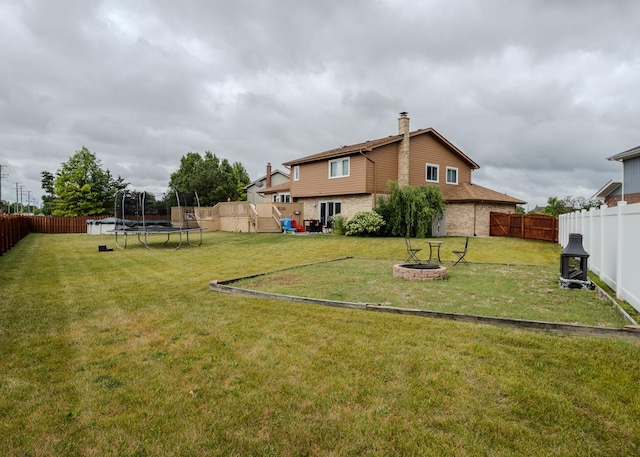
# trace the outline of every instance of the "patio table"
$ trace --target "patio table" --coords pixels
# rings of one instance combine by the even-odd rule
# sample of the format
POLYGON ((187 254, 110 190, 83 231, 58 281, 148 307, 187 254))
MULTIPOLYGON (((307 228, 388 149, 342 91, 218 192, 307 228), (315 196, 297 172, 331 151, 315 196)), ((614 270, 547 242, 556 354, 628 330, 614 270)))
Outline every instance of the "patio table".
POLYGON ((441 241, 426 241, 429 245, 429 258, 426 263, 431 263, 432 258, 437 259, 440 264, 442 264, 442 262, 440 256, 440 249, 442 245, 445 242, 441 241), (434 257, 434 249, 435 251, 435 258, 434 257))

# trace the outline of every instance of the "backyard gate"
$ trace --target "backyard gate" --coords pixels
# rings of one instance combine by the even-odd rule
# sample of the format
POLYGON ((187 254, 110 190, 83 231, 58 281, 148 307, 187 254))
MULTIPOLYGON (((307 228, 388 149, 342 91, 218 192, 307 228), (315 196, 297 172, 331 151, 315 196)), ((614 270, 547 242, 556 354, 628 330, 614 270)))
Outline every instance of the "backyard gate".
POLYGON ((490 212, 490 236, 502 236, 545 241, 556 243, 558 242, 558 219, 554 216, 537 214, 533 215, 528 215, 508 213, 490 212))

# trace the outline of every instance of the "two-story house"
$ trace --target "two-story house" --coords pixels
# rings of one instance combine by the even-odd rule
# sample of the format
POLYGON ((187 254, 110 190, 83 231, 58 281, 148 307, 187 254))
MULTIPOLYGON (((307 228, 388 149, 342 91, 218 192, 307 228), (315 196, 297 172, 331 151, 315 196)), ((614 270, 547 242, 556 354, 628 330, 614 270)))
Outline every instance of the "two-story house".
MULTIPOLYGON (((400 186, 409 185, 434 184, 440 187, 446 199, 446 212, 443 220, 438 221, 433 231, 438 235, 489 235, 489 212, 494 211, 514 213, 516 206, 525 202, 487 188, 472 184, 471 173, 480 166, 453 144, 432 128, 410 131, 408 115, 402 112, 398 121, 398 134, 345 146, 282 163, 290 169, 289 191, 293 202, 303 203, 305 218, 319 219, 323 226, 328 226, 330 216, 341 214, 348 218, 360 210, 370 210, 376 207, 379 196, 388 195, 388 181, 397 181, 400 186)), ((266 194, 278 189, 264 189, 266 194)))
POLYGON ((619 201, 623 200, 630 204, 633 203, 640 203, 640 146, 633 148, 615 155, 608 158, 608 160, 622 162, 623 167, 622 174, 622 179, 613 179, 603 186, 593 197, 602 199, 607 206, 611 207, 616 206, 619 201))

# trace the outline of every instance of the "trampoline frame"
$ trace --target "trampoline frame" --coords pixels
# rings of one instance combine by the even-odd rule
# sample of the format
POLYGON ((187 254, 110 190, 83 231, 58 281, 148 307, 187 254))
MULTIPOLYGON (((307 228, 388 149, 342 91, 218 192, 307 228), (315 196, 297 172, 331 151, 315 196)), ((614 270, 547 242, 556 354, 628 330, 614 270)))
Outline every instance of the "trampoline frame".
MULTIPOLYGON (((178 234, 179 238, 178 245, 172 249, 176 250, 182 247, 183 241, 183 233, 185 234, 187 243, 191 246, 201 246, 203 238, 202 235, 203 229, 197 221, 195 214, 192 215, 198 227, 189 227, 189 220, 185 221, 184 213, 180 204, 180 196, 176 190, 176 197, 178 208, 179 223, 180 227, 164 227, 155 225, 146 221, 145 208, 146 191, 139 194, 137 203, 142 210, 141 228, 135 225, 127 227, 126 223, 132 221, 125 218, 125 203, 127 195, 127 191, 118 191, 115 196, 114 211, 116 222, 115 228, 109 232, 114 233, 116 246, 121 249, 126 249, 128 243, 127 238, 128 235, 136 235, 139 242, 144 245, 147 249, 152 250, 152 248, 149 244, 148 237, 152 235, 164 234, 168 238, 161 244, 166 245, 170 240, 171 234, 178 234), (191 242, 189 234, 194 232, 199 232, 199 241, 196 243, 191 242), (121 194, 121 206, 122 218, 118 219, 118 201, 121 194), (118 241, 118 235, 122 235, 123 245, 118 241)), ((198 208, 200 207, 199 196, 194 192, 198 208)), ((140 223, 139 219, 132 222, 140 223)))

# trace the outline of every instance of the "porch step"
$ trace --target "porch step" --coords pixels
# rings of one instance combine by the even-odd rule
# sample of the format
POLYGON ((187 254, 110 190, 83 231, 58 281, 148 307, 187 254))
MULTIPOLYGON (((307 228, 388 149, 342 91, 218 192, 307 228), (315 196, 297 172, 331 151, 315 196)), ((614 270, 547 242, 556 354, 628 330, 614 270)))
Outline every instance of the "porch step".
POLYGON ((256 229, 256 232, 261 233, 278 233, 282 231, 281 228, 275 220, 271 217, 258 217, 256 229))

